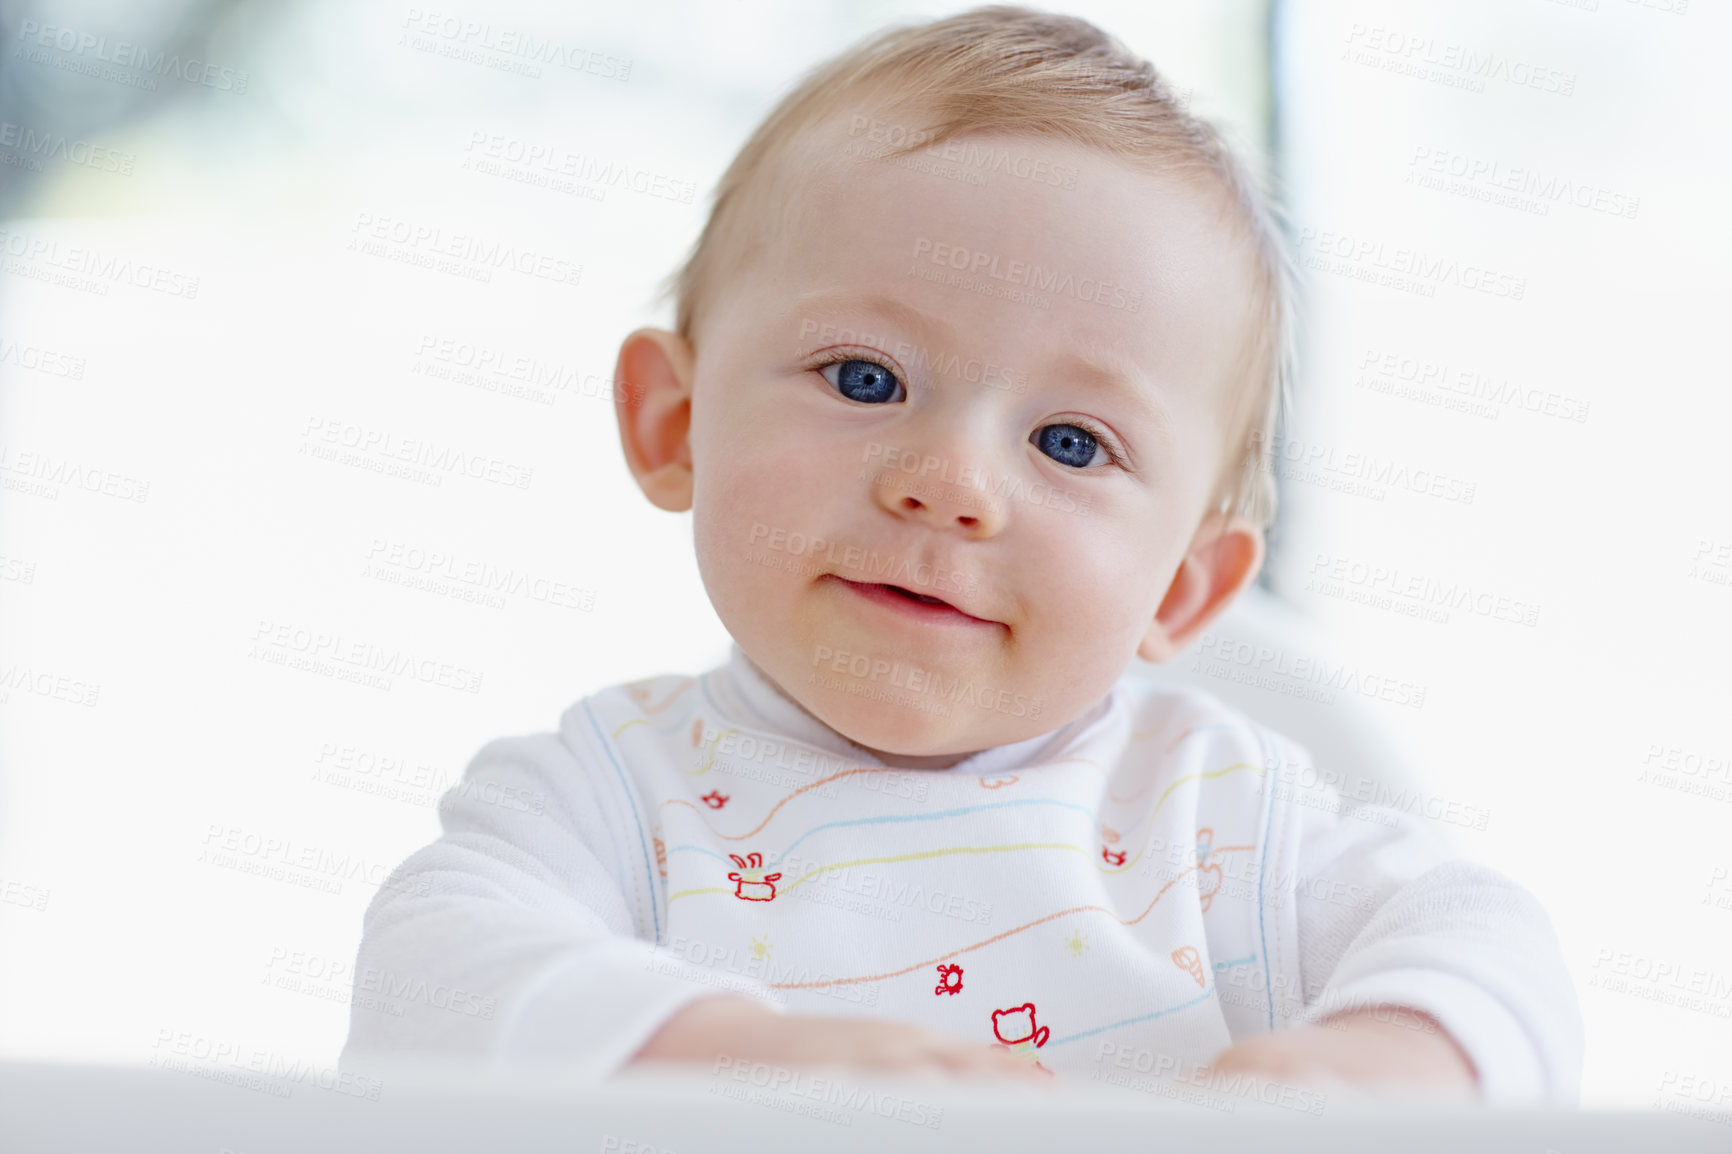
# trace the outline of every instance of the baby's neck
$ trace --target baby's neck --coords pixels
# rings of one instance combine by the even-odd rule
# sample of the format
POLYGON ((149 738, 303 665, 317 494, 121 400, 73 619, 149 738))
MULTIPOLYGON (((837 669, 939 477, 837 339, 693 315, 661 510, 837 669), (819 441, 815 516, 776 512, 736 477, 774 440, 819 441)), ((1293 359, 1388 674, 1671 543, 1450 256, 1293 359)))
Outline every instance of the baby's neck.
POLYGON ((906 756, 874 749, 853 741, 831 727, 813 714, 794 698, 747 656, 745 660, 779 696, 793 705, 813 720, 890 768, 909 770, 924 770, 947 769, 972 756, 977 751, 926 756, 922 757, 906 756))

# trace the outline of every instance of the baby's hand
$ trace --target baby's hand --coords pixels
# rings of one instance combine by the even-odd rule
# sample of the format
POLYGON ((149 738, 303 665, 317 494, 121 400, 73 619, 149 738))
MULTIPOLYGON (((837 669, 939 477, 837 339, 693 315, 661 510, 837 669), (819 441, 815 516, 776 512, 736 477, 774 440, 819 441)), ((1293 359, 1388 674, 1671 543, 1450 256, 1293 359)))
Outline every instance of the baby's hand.
POLYGON ((722 1057, 790 1066, 841 1066, 911 1075, 918 1078, 976 1077, 1005 1078, 1051 1085, 1054 1076, 1002 1047, 961 1041, 915 1026, 860 1017, 828 1017, 774 1012, 749 999, 719 995, 690 1004, 671 1017, 630 1062, 633 1066, 656 1061, 710 1062, 722 1057))
POLYGON ((1477 1099, 1478 1077, 1465 1053, 1431 1016, 1405 1008, 1381 1007, 1376 1015, 1367 1010, 1332 1015, 1318 1024, 1256 1035, 1227 1048, 1209 1064, 1214 1071, 1252 1073, 1278 1082, 1316 1088, 1355 1091, 1375 1097, 1413 1096, 1469 1101, 1477 1099))

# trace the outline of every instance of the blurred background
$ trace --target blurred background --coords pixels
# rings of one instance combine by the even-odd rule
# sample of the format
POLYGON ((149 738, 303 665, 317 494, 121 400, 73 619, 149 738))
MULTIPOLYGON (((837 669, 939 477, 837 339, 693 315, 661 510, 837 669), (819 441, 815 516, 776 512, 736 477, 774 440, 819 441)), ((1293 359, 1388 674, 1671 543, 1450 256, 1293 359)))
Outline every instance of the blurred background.
MULTIPOLYGON (((688 518, 656 512, 633 487, 616 443, 609 388, 618 341, 635 326, 672 323, 655 290, 697 237, 714 182, 748 133, 804 71, 882 25, 967 8, 947 3, 744 0, 406 5, 238 0, 0 3, 0 1059, 145 1063, 165 1030, 335 1065, 363 908, 392 866, 438 833, 435 802, 490 737, 548 729, 578 696, 637 677, 712 667, 728 647, 696 575, 688 518), (361 646, 396 675, 320 659, 361 646)), ((1263 587, 1352 660, 1354 678, 1320 686, 1289 652, 1204 669, 1242 699, 1390 733, 1428 815, 1547 903, 1573 968, 1589 1030, 1583 1104, 1690 1111, 1732 1104, 1732 488, 1723 441, 1732 406, 1721 350, 1732 234, 1723 206, 1732 112, 1721 74, 1732 10, 1703 0, 1475 0, 1423 3, 1130 0, 1049 5, 1094 21, 1146 56, 1276 185, 1306 279, 1302 371, 1274 456, 1284 502, 1263 587)))

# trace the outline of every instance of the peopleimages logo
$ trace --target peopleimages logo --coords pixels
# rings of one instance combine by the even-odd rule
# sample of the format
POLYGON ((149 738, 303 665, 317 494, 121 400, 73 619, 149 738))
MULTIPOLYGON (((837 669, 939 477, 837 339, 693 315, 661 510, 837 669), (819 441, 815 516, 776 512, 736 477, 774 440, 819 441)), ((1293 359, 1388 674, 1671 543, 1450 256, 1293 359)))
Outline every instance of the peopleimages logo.
POLYGON ((1142 293, 1128 290, 1122 286, 1087 276, 1079 277, 1070 272, 1019 259, 1003 260, 999 255, 920 237, 914 241, 913 257, 916 262, 924 261, 970 277, 984 277, 1010 285, 1135 313, 1140 307, 1142 293))
MULTIPOLYGON (((82 30, 25 19, 20 22, 16 41, 26 49, 53 49, 76 58, 81 66, 70 69, 103 79, 146 82, 132 85, 154 91, 157 79, 175 78, 185 82, 242 95, 248 90, 249 72, 189 57, 184 59, 177 53, 120 40, 82 30), (122 69, 129 69, 145 75, 128 76, 122 69)), ((60 64, 38 51, 25 56, 33 62, 60 64)), ((24 55, 18 48, 12 55, 24 55)))
POLYGON ((816 670, 849 678, 844 682, 826 682, 830 687, 841 688, 850 685, 882 686, 887 691, 903 691, 912 697, 946 705, 964 703, 1018 717, 1038 717, 1042 710, 1042 700, 1003 689, 997 689, 916 665, 820 645, 815 648, 812 666, 816 670))

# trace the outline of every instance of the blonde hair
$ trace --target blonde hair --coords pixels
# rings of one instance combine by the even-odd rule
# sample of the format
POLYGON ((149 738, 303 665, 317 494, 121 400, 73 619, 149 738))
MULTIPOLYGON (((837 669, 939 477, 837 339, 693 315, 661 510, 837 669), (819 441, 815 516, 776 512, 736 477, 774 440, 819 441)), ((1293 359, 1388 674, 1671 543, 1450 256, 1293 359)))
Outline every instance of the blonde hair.
POLYGON ((720 179, 708 221, 684 265, 673 274, 663 293, 677 297, 677 331, 693 342, 721 269, 736 273, 769 243, 794 198, 778 195, 778 175, 797 154, 796 140, 845 111, 876 102, 922 124, 903 145, 876 154, 890 160, 975 132, 1007 132, 1079 143, 1146 169, 1214 185, 1235 213, 1255 256, 1255 287, 1250 309, 1257 331, 1241 362, 1252 385, 1232 398, 1227 424, 1229 458, 1210 498, 1210 511, 1237 511, 1265 529, 1272 523, 1276 496, 1268 453, 1292 377, 1294 276, 1273 203, 1212 125, 1192 115, 1150 64, 1086 20, 996 4, 920 25, 890 27, 811 71, 759 126, 720 179))

